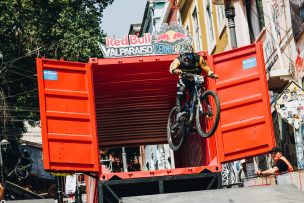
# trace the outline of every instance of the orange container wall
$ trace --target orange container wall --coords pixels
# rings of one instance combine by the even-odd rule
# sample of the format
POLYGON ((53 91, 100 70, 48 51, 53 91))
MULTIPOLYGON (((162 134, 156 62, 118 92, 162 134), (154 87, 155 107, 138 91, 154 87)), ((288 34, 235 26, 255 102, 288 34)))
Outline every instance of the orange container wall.
POLYGON ((39 90, 39 96, 41 117, 42 135, 43 148, 44 168, 51 171, 77 171, 100 172, 99 157, 97 141, 95 110, 91 71, 89 64, 78 63, 41 59, 37 59, 37 67, 39 90))
POLYGON ((218 155, 221 162, 225 162, 264 153, 271 149, 275 145, 273 126, 270 105, 268 87, 265 70, 265 65, 263 57, 262 43, 255 44, 218 54, 209 57, 208 61, 220 78, 216 83, 210 84, 212 88, 217 90, 221 105, 221 115, 220 124, 216 133, 218 155))

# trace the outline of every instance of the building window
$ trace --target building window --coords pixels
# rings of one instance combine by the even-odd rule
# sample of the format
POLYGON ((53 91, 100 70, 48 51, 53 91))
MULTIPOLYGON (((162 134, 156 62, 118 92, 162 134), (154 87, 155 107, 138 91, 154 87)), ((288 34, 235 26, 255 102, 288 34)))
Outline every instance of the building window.
POLYGON ((215 47, 214 26, 213 28, 213 26, 212 9, 210 0, 204 0, 205 19, 206 25, 207 39, 208 47, 208 51, 210 55, 213 51, 215 47))
POLYGON ((224 28, 226 24, 225 20, 225 16, 224 5, 216 5, 216 11, 217 19, 218 29, 218 33, 219 37, 222 35, 224 28))
POLYGON ((194 46, 196 51, 201 51, 200 35, 199 26, 197 11, 197 8, 195 7, 192 13, 193 23, 193 30, 194 42, 194 46))

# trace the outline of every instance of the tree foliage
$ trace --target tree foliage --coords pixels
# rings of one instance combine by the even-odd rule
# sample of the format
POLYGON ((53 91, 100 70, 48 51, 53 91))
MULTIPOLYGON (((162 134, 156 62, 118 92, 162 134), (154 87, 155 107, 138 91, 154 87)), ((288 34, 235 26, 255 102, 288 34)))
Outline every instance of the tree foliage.
POLYGON ((102 40, 104 34, 100 27, 101 23, 102 12, 114 0, 9 0, 4 1, 0 1, 0 98, 0 139, 4 138, 11 141, 18 140, 22 133, 26 131, 23 121, 29 121, 31 125, 35 125, 39 119, 39 113, 37 83, 35 57, 43 57, 55 59, 63 58, 67 60, 86 62, 91 57, 102 57, 97 42, 102 40))

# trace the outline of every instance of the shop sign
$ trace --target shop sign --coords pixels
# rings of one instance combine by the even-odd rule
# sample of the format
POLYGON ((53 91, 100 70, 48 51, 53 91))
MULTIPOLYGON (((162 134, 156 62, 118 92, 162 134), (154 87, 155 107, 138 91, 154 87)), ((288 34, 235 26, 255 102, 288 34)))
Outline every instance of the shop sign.
POLYGON ((303 89, 294 82, 290 82, 278 98, 275 106, 277 111, 281 116, 284 120, 285 120, 291 125, 297 129, 298 129, 301 123, 304 123, 304 93, 303 89))
POLYGON ((112 37, 106 37, 105 44, 99 43, 99 46, 105 58, 127 57, 134 56, 160 55, 167 54, 178 54, 181 45, 187 43, 192 44, 192 37, 188 33, 188 31, 179 25, 173 25, 171 26, 163 25, 159 32, 155 32, 151 35, 150 33, 144 33, 142 37, 139 37, 135 35, 130 35, 126 36, 122 39, 115 39, 112 37))

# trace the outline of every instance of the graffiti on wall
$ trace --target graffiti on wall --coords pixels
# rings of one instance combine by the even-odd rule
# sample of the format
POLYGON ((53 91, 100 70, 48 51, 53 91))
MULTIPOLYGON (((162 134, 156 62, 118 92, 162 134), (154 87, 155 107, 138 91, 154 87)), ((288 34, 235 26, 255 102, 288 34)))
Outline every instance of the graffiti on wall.
POLYGON ((270 71, 273 66, 278 59, 278 53, 277 53, 275 48, 274 41, 269 39, 270 38, 266 38, 263 44, 264 55, 265 61, 266 70, 269 71, 270 71))
POLYGON ((170 169, 174 168, 174 165, 170 151, 169 145, 165 144, 167 145, 151 145, 145 146, 145 153, 144 151, 145 157, 143 161, 144 165, 144 167, 143 165, 144 170, 150 171, 151 170, 170 169))
POLYGON ((281 69, 288 69, 290 75, 294 75, 294 65, 291 61, 287 61, 283 54, 292 47, 293 47, 294 40, 286 41, 292 33, 291 34, 292 30, 286 30, 286 27, 290 27, 289 22, 289 18, 285 17, 290 15, 288 11, 289 11, 288 4, 285 0, 272 0, 268 1, 263 1, 265 25, 266 31, 266 37, 263 44, 265 63, 266 61, 266 68, 270 73, 270 70, 281 69), (283 48, 287 43, 290 45, 287 49, 283 48))
POLYGON ((294 35, 294 36, 296 40, 300 37, 304 30, 304 1, 302 0, 290 0, 290 7, 292 23, 292 28, 294 35))
POLYGON ((304 123, 304 92, 302 88, 295 83, 294 82, 290 82, 286 88, 284 89, 282 93, 278 98, 275 106, 277 111, 281 116, 286 121, 297 129, 299 129, 300 125, 300 123, 304 123))
POLYGON ((272 13, 272 20, 274 23, 275 27, 275 31, 278 38, 279 43, 280 42, 282 38, 280 24, 280 18, 283 14, 284 10, 284 0, 272 0, 271 4, 272 10, 271 15, 272 13))
POLYGON ((264 1, 264 8, 268 8, 265 12, 266 14, 268 10, 269 16, 267 19, 269 19, 266 23, 265 27, 270 29, 266 31, 266 38, 263 44, 264 56, 266 64, 266 68, 269 72, 279 58, 279 53, 277 50, 279 45, 281 41, 282 35, 285 35, 284 34, 280 28, 282 27, 282 22, 284 22, 285 21, 281 19, 283 15, 282 15, 284 11, 284 5, 282 1, 280 0, 273 0, 266 3, 264 1))
POLYGON ((304 124, 302 123, 301 122, 300 128, 295 130, 295 144, 297 160, 297 165, 298 169, 304 169, 304 124))
POLYGON ((243 160, 233 161, 235 162, 226 163, 222 165, 222 173, 221 171, 222 177, 222 184, 223 186, 227 186, 243 182, 243 179, 248 178, 254 176, 254 170, 255 172, 254 166, 253 159, 241 159, 243 160))
POLYGON ((303 61, 304 62, 303 58, 300 53, 300 51, 298 48, 298 52, 297 57, 295 63, 295 73, 296 79, 300 79, 304 77, 304 65, 303 61))

